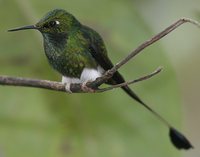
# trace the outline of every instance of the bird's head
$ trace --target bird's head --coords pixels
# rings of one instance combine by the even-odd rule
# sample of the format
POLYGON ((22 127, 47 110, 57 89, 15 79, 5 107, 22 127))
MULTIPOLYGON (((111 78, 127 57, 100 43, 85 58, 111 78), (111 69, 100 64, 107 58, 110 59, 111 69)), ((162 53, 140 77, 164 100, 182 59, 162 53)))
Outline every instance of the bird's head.
POLYGON ((66 34, 71 31, 75 28, 79 26, 80 26, 80 24, 78 20, 76 20, 76 19, 73 15, 62 9, 56 9, 47 13, 39 22, 34 25, 31 25, 17 28, 9 30, 7 31, 16 31, 30 29, 34 29, 38 30, 43 34, 63 34, 63 33, 66 34))

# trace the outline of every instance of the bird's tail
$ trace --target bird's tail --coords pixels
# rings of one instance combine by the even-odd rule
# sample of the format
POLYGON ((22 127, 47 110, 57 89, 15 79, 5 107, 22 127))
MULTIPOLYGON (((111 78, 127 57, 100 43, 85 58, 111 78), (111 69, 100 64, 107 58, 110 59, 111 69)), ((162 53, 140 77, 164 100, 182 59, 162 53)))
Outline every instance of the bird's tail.
MULTIPOLYGON (((174 145, 176 148, 181 149, 186 149, 193 148, 193 147, 187 138, 174 128, 159 114, 155 111, 149 106, 140 99, 128 86, 123 86, 122 88, 129 96, 135 100, 144 107, 148 110, 154 115, 161 121, 169 128, 169 134, 171 141, 174 145)), ((107 84, 119 84, 125 82, 124 78, 123 78, 119 72, 116 72, 110 80, 108 80, 107 84)))
POLYGON ((123 86, 122 88, 128 95, 141 104, 145 105, 143 104, 145 104, 133 91, 127 86, 123 86))
POLYGON ((169 127, 169 134, 171 141, 174 145, 176 148, 181 149, 186 149, 193 148, 193 147, 189 141, 185 136, 170 125, 161 115, 156 112, 141 100, 128 86, 123 86, 122 89, 131 97, 146 108, 148 110, 161 120, 161 121, 169 127))
POLYGON ((142 105, 151 112, 164 122, 167 126, 171 127, 171 125, 163 118, 156 112, 145 103, 139 98, 140 97, 136 95, 133 91, 134 90, 132 90, 127 86, 123 86, 122 89, 131 97, 135 100, 142 105))

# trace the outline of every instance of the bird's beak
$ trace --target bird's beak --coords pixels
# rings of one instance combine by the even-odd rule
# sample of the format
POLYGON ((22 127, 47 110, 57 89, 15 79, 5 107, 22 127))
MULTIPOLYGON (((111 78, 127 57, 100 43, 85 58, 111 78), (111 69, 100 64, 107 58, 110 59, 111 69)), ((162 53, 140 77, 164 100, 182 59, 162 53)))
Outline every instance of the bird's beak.
POLYGON ((8 30, 8 32, 18 31, 22 30, 33 29, 39 29, 34 25, 28 25, 30 26, 25 26, 21 27, 8 30))

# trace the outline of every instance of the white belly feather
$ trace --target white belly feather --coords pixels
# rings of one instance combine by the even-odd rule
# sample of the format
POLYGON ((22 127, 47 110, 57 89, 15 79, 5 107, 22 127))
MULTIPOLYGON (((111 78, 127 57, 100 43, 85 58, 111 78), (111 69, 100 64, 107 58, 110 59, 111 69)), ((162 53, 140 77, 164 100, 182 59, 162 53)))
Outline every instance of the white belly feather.
POLYGON ((97 69, 84 68, 84 70, 83 70, 80 78, 73 78, 65 76, 62 76, 62 82, 63 84, 68 83, 82 83, 90 81, 90 82, 96 80, 96 78, 101 77, 105 71, 102 67, 98 66, 97 69))

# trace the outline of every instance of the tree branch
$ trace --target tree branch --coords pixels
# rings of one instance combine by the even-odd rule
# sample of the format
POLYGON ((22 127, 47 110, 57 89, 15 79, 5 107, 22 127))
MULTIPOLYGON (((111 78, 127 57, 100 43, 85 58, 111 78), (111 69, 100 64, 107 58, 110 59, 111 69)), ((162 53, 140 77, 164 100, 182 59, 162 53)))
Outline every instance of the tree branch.
MULTIPOLYGON (((65 89, 65 85, 64 85, 60 82, 45 80, 34 79, 17 77, 5 76, 0 76, 0 85, 18 86, 29 87, 41 88, 46 89, 58 91, 66 92, 65 89)), ((106 88, 98 89, 100 88, 95 89, 94 93, 95 92, 99 92, 98 93, 110 90, 124 86, 139 82, 145 80, 146 80, 154 76, 160 72, 161 72, 162 68, 158 68, 157 70, 149 74, 134 80, 119 84, 115 85, 106 88)), ((73 93, 81 93, 86 92, 82 90, 82 84, 71 84, 70 88, 73 93)), ((89 82, 88 84, 90 84, 89 82)))
MULTIPOLYGON (((122 66, 132 59, 144 49, 162 38, 177 28, 181 25, 185 23, 190 23, 198 27, 200 27, 200 23, 191 19, 185 18, 183 18, 178 20, 168 27, 161 32, 154 36, 150 39, 144 42, 140 45, 133 51, 118 63, 109 70, 101 77, 97 78, 96 80, 92 82, 88 82, 86 85, 91 88, 95 90, 95 92, 103 92, 109 90, 127 85, 148 79, 157 74, 162 70, 160 69, 159 69, 154 72, 150 74, 135 80, 129 81, 124 83, 101 89, 97 88, 102 84, 105 83, 108 79, 112 77, 115 72, 122 66)), ((26 78, 15 77, 5 76, 0 76, 0 85, 6 85, 19 86, 32 87, 41 88, 59 91, 65 91, 65 87, 62 83, 53 81, 46 80, 42 80, 26 78)), ((78 93, 85 92, 82 88, 82 84, 71 84, 70 89, 73 93, 78 93)))
POLYGON ((103 77, 101 77, 101 79, 95 81, 92 86, 95 87, 100 85, 113 76, 113 75, 119 68, 125 64, 130 60, 136 56, 138 54, 144 49, 151 45, 165 36, 180 26, 185 23, 190 23, 200 28, 200 23, 192 19, 186 18, 181 18, 159 33, 154 36, 150 39, 144 42, 140 45, 134 50, 126 57, 123 59, 118 63, 111 69, 107 71, 103 77))

